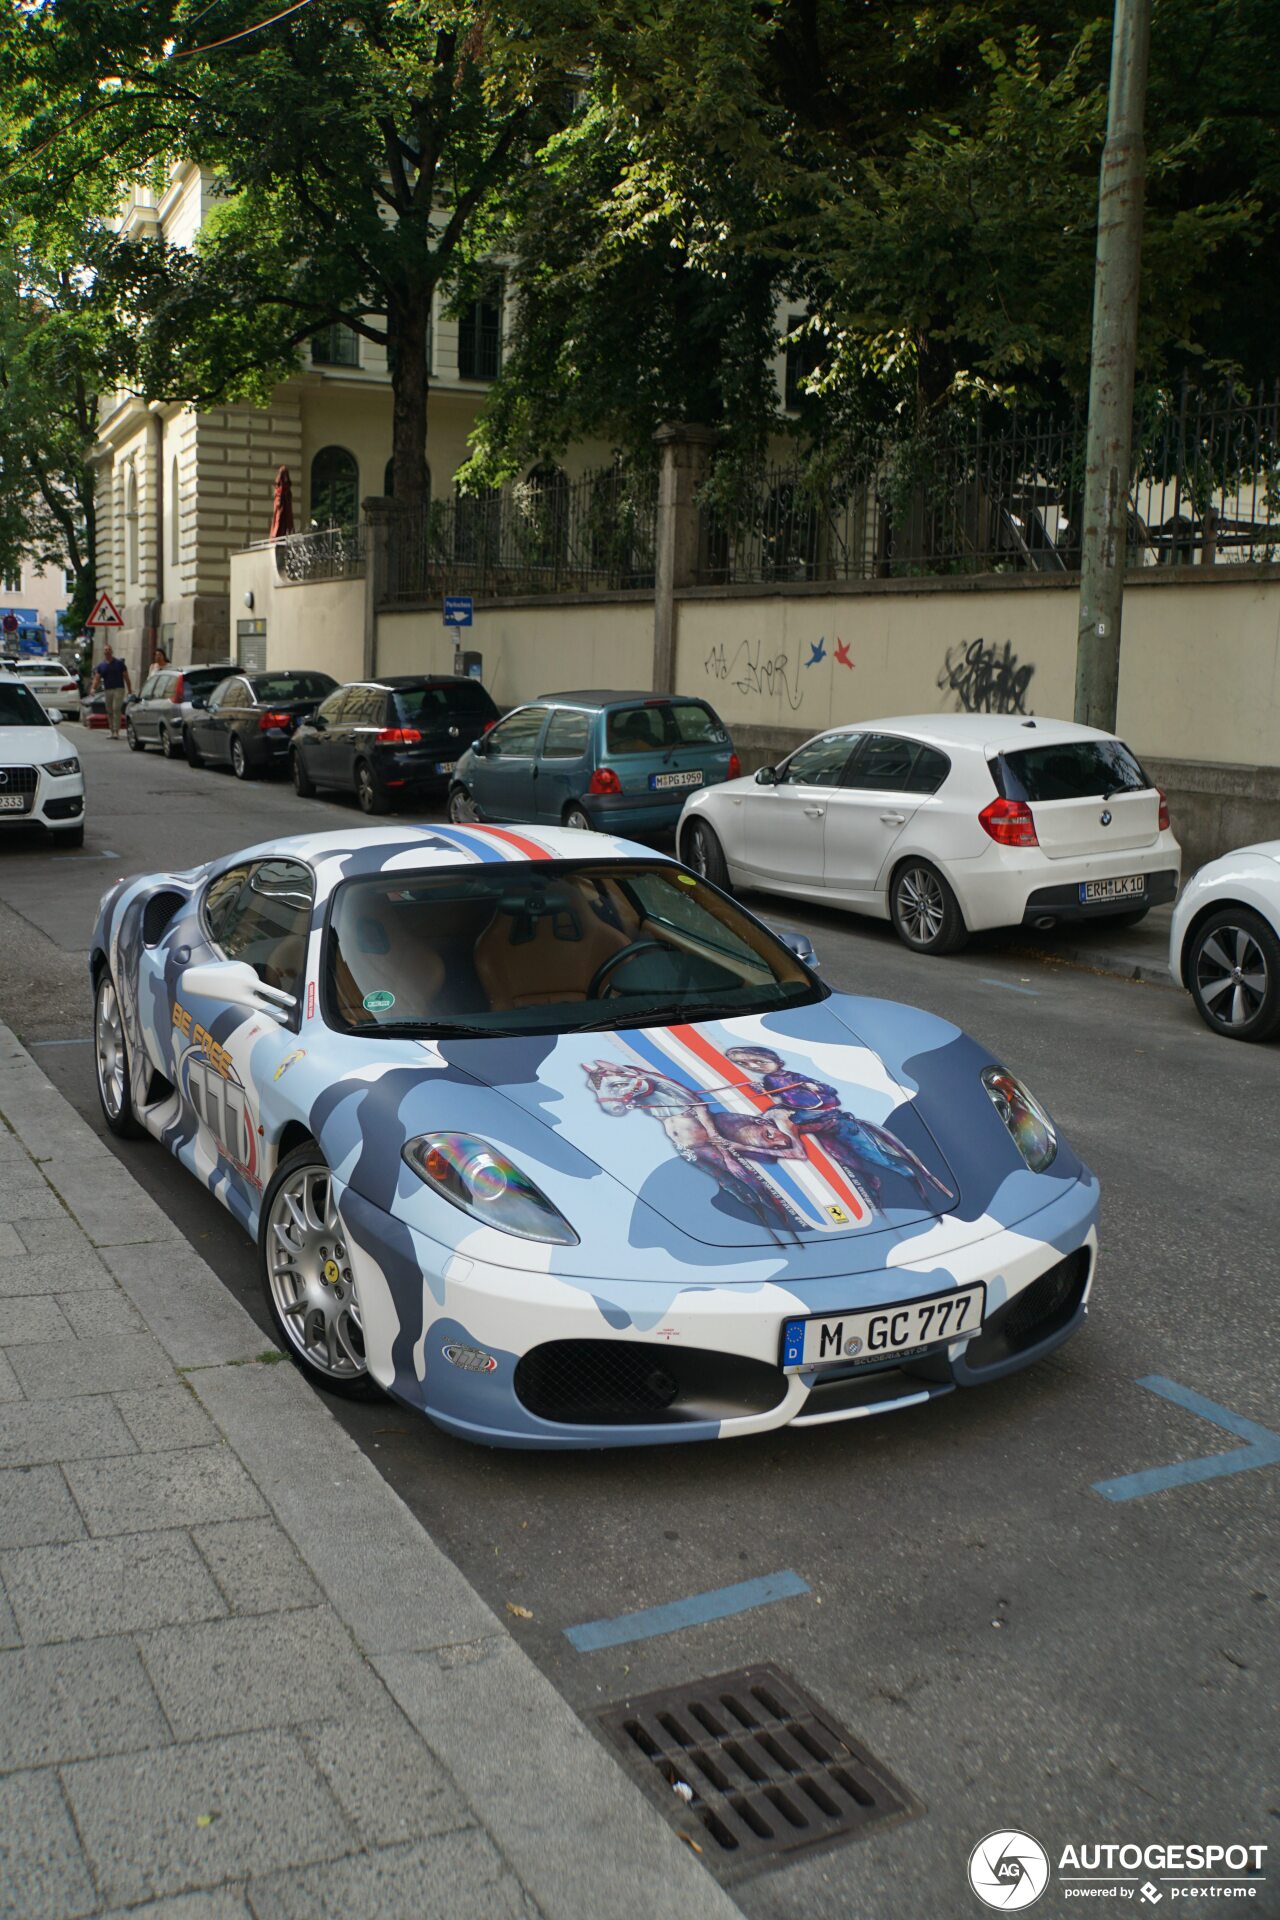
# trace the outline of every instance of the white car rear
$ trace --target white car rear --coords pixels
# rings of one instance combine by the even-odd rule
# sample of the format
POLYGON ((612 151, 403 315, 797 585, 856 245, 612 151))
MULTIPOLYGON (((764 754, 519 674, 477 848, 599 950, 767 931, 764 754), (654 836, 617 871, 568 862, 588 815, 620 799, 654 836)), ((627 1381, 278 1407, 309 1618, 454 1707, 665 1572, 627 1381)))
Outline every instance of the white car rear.
POLYGON ((0 835, 7 829, 41 826, 62 846, 81 846, 84 835, 85 793, 81 764, 72 742, 42 710, 32 692, 19 681, 0 675, 0 835))
POLYGON ((75 717, 79 714, 81 697, 79 679, 62 661, 20 658, 3 662, 5 676, 16 680, 30 689, 46 712, 55 711, 64 716, 75 717))
POLYGON ((1049 719, 975 715, 932 715, 862 722, 816 736, 778 766, 691 796, 680 818, 681 857, 714 880, 827 902, 891 920, 906 945, 931 954, 955 950, 970 932, 997 927, 1110 917, 1130 921, 1177 895, 1181 856, 1163 796, 1122 741, 1097 730, 1049 719))

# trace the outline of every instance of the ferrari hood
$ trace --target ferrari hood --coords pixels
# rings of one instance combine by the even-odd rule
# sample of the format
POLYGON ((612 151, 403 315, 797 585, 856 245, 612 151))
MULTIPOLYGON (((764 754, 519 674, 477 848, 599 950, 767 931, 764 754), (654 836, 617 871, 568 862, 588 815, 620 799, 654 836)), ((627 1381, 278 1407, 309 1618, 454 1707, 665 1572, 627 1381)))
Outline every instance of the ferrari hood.
POLYGON ((465 1070, 555 1130, 679 1232, 711 1245, 739 1247, 899 1229, 948 1211, 959 1199, 958 1183, 917 1107, 880 1058, 824 1003, 785 1012, 702 1023, 466 1045, 465 1070))

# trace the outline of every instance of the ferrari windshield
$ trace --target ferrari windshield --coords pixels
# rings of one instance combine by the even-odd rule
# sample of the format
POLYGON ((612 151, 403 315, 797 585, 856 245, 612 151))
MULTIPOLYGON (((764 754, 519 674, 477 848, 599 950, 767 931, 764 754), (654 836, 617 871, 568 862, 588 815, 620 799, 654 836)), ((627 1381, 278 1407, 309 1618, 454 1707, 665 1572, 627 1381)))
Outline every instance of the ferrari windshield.
POLYGON ((621 862, 500 864, 417 873, 396 872, 345 883, 334 897, 325 964, 327 1014, 333 1026, 365 1033, 443 1035, 569 1031, 770 1011, 823 998, 826 992, 784 944, 735 905, 673 862, 621 862))

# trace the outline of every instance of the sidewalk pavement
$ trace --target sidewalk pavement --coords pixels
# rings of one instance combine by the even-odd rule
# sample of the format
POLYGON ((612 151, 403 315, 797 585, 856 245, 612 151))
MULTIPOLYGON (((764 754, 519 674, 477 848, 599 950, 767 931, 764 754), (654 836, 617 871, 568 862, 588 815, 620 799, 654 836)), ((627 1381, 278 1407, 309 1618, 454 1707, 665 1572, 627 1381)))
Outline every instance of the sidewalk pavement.
POLYGON ((52 1087, 7 1029, 0 1027, 0 1742, 0 1915, 5 1920, 76 1920, 128 1912, 148 1920, 699 1920, 734 1920, 739 1911, 524 1653, 297 1373, 276 1352, 168 1220, 52 1087))
POLYGON ((1023 947, 1049 960, 1059 960, 1128 978, 1169 987, 1172 983, 1168 958, 1173 905, 1153 908, 1135 928, 1116 929, 1103 920, 1055 929, 1042 934, 1028 928, 1020 931, 1019 940, 1023 947))

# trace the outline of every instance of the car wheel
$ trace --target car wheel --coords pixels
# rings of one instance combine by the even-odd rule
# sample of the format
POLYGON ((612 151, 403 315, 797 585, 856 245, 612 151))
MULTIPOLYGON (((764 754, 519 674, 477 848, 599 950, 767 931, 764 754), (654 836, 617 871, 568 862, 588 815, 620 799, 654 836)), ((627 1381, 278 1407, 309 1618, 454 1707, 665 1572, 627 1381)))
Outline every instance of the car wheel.
POLYGON ((252 778, 254 771, 247 757, 242 741, 238 735, 233 735, 231 743, 230 756, 232 772, 238 780, 245 781, 252 778))
POLYGON ((1263 1041, 1280 1029, 1280 938, 1262 916, 1242 907, 1226 907, 1214 913, 1195 931, 1183 971, 1199 1014, 1211 1030, 1226 1037, 1247 1041, 1263 1041))
POLYGON ((176 757, 177 750, 170 730, 162 726, 160 730, 160 745, 162 756, 166 759, 171 760, 176 757))
POLYGON ((563 825, 574 830, 591 832, 595 830, 594 824, 579 804, 570 804, 565 810, 563 817, 563 825))
POLYGON ((379 785, 370 766, 363 761, 358 763, 355 770, 356 798, 361 811, 367 815, 384 814, 389 808, 389 798, 379 785))
POLYGON ((687 865, 694 871, 722 890, 729 890, 729 878, 727 866, 719 839, 709 824, 696 817, 690 824, 683 838, 682 852, 687 865))
POLYGON ((127 1047, 119 1001, 111 974, 104 965, 97 981, 94 1008, 94 1045, 97 1087, 106 1125, 118 1138, 138 1137, 142 1131, 135 1117, 132 1105, 127 1047))
POLYGON ((368 1374, 361 1309, 344 1226, 337 1212, 330 1171, 317 1145, 308 1141, 283 1158, 264 1196, 259 1235, 261 1274, 268 1307, 286 1352, 310 1379, 330 1392, 350 1398, 375 1399, 380 1391, 368 1374))
POLYGON ((300 752, 295 749, 290 756, 290 770, 294 788, 298 795, 305 798, 313 797, 316 792, 315 784, 306 772, 300 752))
POLYGON ((60 848, 81 848, 84 843, 85 827, 82 821, 74 827, 58 831, 54 836, 55 845, 60 848))
POLYGON ((137 736, 132 720, 126 720, 126 736, 128 745, 131 751, 140 752, 144 750, 143 743, 137 736))
POLYGON ((202 754, 196 745, 190 728, 184 729, 183 744, 186 759, 191 768, 200 768, 204 763, 202 754))
POLYGON ((943 877, 929 862, 905 861, 895 873, 890 888, 889 904, 893 925, 901 941, 914 951, 935 955, 953 953, 965 944, 967 933, 956 896, 943 877))
POLYGON ((479 811, 468 790, 461 786, 455 786, 450 792, 448 798, 448 812, 450 820, 456 824, 473 824, 480 819, 479 811))

